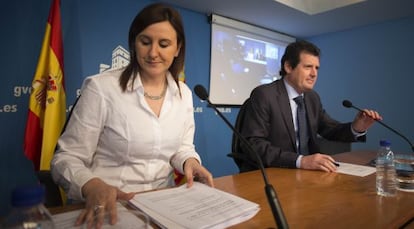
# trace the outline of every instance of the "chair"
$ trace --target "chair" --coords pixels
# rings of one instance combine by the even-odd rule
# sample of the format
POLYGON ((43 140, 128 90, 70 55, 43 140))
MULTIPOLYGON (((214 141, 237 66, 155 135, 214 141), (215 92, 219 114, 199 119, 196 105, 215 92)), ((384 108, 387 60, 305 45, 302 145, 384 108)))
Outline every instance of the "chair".
POLYGON ((44 185, 45 189, 45 200, 44 205, 47 207, 54 207, 63 206, 62 196, 61 195, 59 186, 54 182, 52 178, 51 173, 49 170, 41 170, 36 172, 37 177, 40 183, 40 184, 44 185))
POLYGON ((351 150, 351 143, 347 142, 331 141, 324 138, 318 135, 316 141, 320 148, 320 152, 321 152, 324 154, 332 155, 345 152, 350 152, 351 150))
MULTIPOLYGON (((257 165, 249 160, 245 154, 244 154, 241 146, 241 142, 237 134, 233 133, 232 138, 231 150, 232 152, 226 155, 229 157, 233 158, 241 173, 242 171, 243 164, 249 163, 253 164, 249 166, 252 166, 257 167, 257 165)), ((235 126, 235 130, 240 134, 243 127, 243 124, 247 107, 250 106, 250 98, 247 98, 241 106, 236 119, 235 126)))
MULTIPOLYGON (((66 196, 63 192, 61 193, 60 187, 54 182, 51 174, 50 170, 41 170, 36 172, 37 177, 40 183, 41 184, 45 186, 45 201, 44 205, 47 207, 54 207, 63 206, 67 201, 66 196)), ((74 108, 79 100, 80 96, 80 94, 76 99, 73 105, 72 109, 71 109, 62 129, 61 134, 62 135, 65 130, 71 116, 74 108)), ((57 144, 55 150, 56 153, 57 148, 57 144)))

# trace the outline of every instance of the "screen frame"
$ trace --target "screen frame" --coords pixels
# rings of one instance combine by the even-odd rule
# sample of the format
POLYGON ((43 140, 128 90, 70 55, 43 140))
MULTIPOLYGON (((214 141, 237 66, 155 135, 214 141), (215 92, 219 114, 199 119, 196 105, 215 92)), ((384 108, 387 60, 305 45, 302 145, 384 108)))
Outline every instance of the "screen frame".
MULTIPOLYGON (((270 30, 257 26, 236 20, 225 17, 215 14, 211 14, 209 18, 210 18, 211 28, 211 44, 210 77, 210 86, 209 84, 210 99, 215 105, 220 106, 241 106, 244 101, 248 96, 243 95, 236 99, 228 99, 224 98, 225 96, 221 98, 217 99, 217 93, 221 93, 219 89, 217 88, 217 84, 214 80, 216 72, 214 72, 217 68, 215 61, 214 46, 214 34, 216 27, 221 27, 227 29, 236 31, 237 34, 247 34, 258 38, 266 43, 266 42, 279 45, 284 47, 293 42, 296 41, 296 38, 282 33, 270 30), (238 99, 240 101, 233 101, 238 99), (243 97, 245 99, 240 99, 243 97)), ((265 83, 259 83, 251 87, 253 88, 265 83)), ((279 79, 280 77, 278 73, 280 69, 277 69, 277 75, 279 79)), ((243 92, 243 94, 250 94, 250 90, 249 92, 243 92)), ((280 60, 281 56, 277 58, 280 60)))

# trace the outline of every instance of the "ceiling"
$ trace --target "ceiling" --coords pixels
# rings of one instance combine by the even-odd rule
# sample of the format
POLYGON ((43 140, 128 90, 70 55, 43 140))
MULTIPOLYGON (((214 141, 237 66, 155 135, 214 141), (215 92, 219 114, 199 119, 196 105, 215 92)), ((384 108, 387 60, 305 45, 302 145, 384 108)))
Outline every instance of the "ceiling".
MULTIPOLYGON (((305 38, 354 28, 406 17, 410 16, 414 16, 414 0, 369 0, 337 8, 312 15, 305 13, 301 10, 297 10, 286 5, 272 0, 161 0, 163 2, 204 14, 209 15, 212 13, 227 17, 283 33, 300 38, 305 38)), ((316 0, 307 0, 307 2, 313 2, 316 0)), ((330 0, 334 2, 339 0, 330 0)))

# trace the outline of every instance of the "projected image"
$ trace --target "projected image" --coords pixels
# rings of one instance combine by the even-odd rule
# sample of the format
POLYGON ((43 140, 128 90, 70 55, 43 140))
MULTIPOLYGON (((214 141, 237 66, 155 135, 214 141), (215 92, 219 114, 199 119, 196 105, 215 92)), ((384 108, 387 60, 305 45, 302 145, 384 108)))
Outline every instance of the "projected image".
POLYGON ((279 74, 280 66, 280 59, 287 44, 279 44, 276 42, 270 42, 264 39, 257 38, 257 35, 250 35, 246 33, 235 32, 228 28, 224 27, 217 27, 220 29, 213 29, 212 34, 212 39, 210 91, 210 98, 213 103, 235 105, 241 105, 250 95, 251 90, 259 85, 269 83, 280 78, 279 74))
MULTIPOLYGON (((266 59, 267 55, 265 55, 266 45, 266 43, 261 41, 251 39, 247 37, 239 36, 236 37, 240 40, 238 41, 243 48, 244 52, 244 60, 252 62, 266 65, 266 59)), ((277 59, 277 57, 273 59, 277 59)))

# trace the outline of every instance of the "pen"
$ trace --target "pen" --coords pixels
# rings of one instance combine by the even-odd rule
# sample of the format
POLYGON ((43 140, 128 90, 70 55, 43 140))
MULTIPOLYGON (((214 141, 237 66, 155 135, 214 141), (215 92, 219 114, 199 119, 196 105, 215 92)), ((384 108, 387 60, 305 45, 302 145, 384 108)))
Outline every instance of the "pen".
POLYGON ((337 167, 341 166, 340 165, 339 163, 335 162, 332 163, 337 167))

